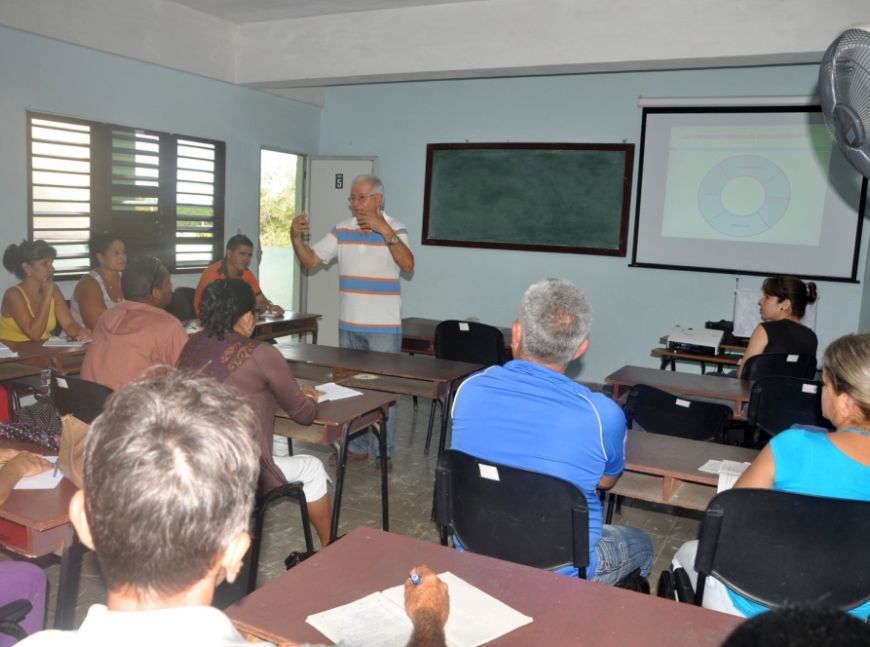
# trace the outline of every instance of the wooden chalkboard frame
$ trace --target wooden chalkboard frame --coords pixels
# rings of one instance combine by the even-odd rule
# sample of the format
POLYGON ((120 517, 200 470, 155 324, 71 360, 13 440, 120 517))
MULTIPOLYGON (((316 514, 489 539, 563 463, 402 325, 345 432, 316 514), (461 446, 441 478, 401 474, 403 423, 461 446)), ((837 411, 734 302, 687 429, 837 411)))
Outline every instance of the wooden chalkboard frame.
MULTIPOLYGON (((423 245, 484 248, 613 256, 625 257, 627 253, 627 242, 635 145, 628 143, 611 144, 601 143, 444 143, 427 145, 422 241, 423 245), (562 245, 435 238, 430 233, 430 225, 440 217, 431 207, 433 200, 434 152, 452 150, 541 150, 596 151, 624 156, 624 164, 622 169, 621 204, 618 240, 614 240, 614 245, 609 247, 590 246, 583 236, 583 232, 578 231, 567 241, 574 244, 562 245)), ((517 183, 529 182, 529 177, 516 178, 517 183)), ((536 223, 532 220, 525 226, 534 227, 536 223)))

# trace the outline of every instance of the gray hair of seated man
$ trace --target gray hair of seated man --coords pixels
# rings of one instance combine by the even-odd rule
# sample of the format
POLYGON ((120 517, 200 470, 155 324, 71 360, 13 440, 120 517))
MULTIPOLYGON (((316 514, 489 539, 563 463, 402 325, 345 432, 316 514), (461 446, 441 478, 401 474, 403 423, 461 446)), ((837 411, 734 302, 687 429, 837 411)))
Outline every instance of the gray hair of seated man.
POLYGON ((194 376, 161 366, 113 394, 92 426, 86 442, 84 465, 85 509, 101 571, 110 591, 128 587, 167 596, 182 592, 203 578, 232 539, 248 528, 259 470, 258 419, 241 394, 208 378, 194 376))
POLYGON ((563 366, 569 363, 589 333, 592 313, 590 304, 581 290, 568 280, 555 278, 549 278, 532 285, 525 291, 518 318, 522 328, 521 350, 525 356, 548 363, 563 366))

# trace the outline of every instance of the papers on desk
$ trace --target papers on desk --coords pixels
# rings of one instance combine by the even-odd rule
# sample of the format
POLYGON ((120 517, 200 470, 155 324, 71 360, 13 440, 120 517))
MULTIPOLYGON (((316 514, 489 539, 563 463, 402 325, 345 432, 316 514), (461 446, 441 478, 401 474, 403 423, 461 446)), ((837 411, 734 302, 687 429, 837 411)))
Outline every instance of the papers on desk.
MULTIPOLYGON (((14 486, 14 490, 41 490, 54 489, 63 478, 63 474, 58 470, 49 470, 38 474, 21 478, 14 486)), ((42 456, 48 461, 54 463, 58 460, 58 456, 42 456)))
POLYGON ((341 386, 332 382, 319 385, 315 387, 319 394, 318 398, 318 402, 324 402, 344 399, 362 395, 360 391, 341 386))
POLYGON ((15 351, 4 345, 0 344, 0 358, 7 358, 18 357, 18 353, 15 351))
MULTIPOLYGON (((339 642, 356 647, 404 647, 411 637, 413 626, 404 611, 404 586, 400 585, 381 592, 373 593, 349 604, 309 616, 306 621, 334 642, 339 642)), ((531 617, 525 616, 500 601, 449 572, 444 572, 437 576, 448 585, 450 600, 450 612, 445 629, 447 645, 451 647, 475 647, 495 639, 533 621, 531 617)))
POLYGON ((750 466, 750 462, 739 462, 727 460, 709 460, 698 469, 705 472, 719 475, 719 479, 717 488, 717 492, 721 492, 732 488, 742 473, 750 466))
POLYGON ((90 343, 90 339, 84 341, 70 340, 65 337, 56 336, 52 336, 42 344, 44 348, 81 348, 90 343))

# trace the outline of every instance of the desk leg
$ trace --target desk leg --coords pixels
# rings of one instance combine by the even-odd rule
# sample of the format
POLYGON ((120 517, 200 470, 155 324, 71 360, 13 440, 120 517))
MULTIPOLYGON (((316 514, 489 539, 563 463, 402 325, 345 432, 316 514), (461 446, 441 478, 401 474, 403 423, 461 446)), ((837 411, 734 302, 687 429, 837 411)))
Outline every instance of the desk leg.
POLYGON ((63 630, 73 630, 83 555, 86 547, 78 540, 74 530, 70 529, 72 537, 66 544, 62 553, 59 577, 55 617, 55 628, 63 630))
POLYGON ((387 449, 386 430, 388 415, 388 409, 381 409, 382 417, 378 435, 379 447, 379 453, 381 464, 381 487, 382 509, 382 530, 389 531, 388 480, 388 472, 386 464, 387 459, 387 449))
MULTIPOLYGON (((337 537, 344 480, 346 468, 347 448, 349 438, 348 434, 350 426, 350 422, 346 422, 344 426, 342 434, 342 440, 339 447, 336 463, 336 481, 330 533, 330 543, 334 541, 337 537)), ((365 428, 364 432, 368 432, 365 428)))
POLYGON ((442 410, 441 427, 438 456, 440 456, 444 451, 446 444, 446 439, 451 407, 457 384, 451 383, 451 387, 450 390, 445 398, 444 406, 442 410))
POLYGON ((313 327, 311 331, 312 335, 312 343, 316 345, 317 344, 318 334, 318 323, 316 319, 313 324, 313 327))

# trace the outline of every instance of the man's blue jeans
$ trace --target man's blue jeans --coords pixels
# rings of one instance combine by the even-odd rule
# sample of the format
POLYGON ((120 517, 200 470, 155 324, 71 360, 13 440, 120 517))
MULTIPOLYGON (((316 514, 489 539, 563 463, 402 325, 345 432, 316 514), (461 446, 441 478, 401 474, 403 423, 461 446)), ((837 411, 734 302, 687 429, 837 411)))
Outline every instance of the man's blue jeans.
MULTIPOLYGON (((355 349, 397 353, 401 352, 402 333, 360 333, 339 329, 339 347, 355 349)), ((369 454, 370 439, 373 446, 372 456, 379 457, 380 453, 377 437, 373 434, 359 436, 349 443, 348 451, 357 454, 369 454)), ((389 408, 386 430, 387 440, 387 456, 391 457, 394 452, 394 439, 396 423, 396 409, 395 405, 389 408)))
POLYGON ((615 584, 634 570, 639 568, 643 577, 648 577, 654 563, 654 555, 652 543, 647 534, 640 530, 626 526, 604 524, 602 528, 602 534, 599 542, 596 547, 597 561, 596 573, 589 580, 606 584, 615 584))

